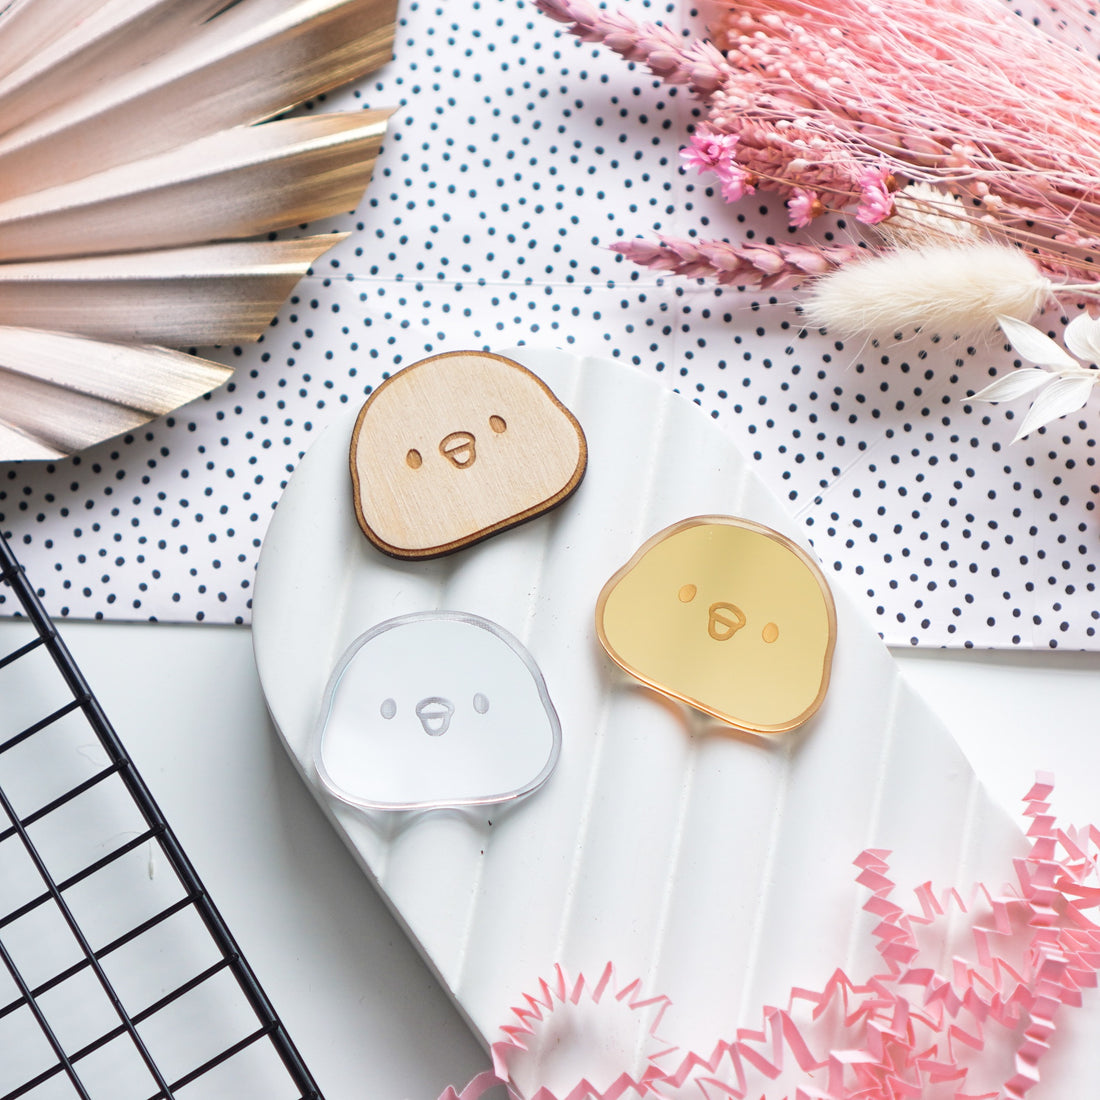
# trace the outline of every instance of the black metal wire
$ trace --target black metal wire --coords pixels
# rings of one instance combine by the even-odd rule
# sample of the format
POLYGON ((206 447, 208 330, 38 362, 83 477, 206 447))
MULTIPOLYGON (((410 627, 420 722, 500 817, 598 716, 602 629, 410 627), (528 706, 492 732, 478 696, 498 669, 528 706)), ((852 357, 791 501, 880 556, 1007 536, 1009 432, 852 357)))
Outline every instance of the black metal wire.
POLYGON ((44 647, 72 695, 72 700, 0 743, 0 755, 44 731, 65 716, 80 710, 110 760, 109 766, 21 818, 0 786, 0 824, 6 816, 11 825, 0 828, 0 845, 16 836, 44 882, 44 891, 0 916, 0 972, 7 969, 19 995, 8 1004, 0 1004, 0 1020, 25 1007, 31 1012, 57 1062, 3 1095, 0 1100, 17 1100, 51 1078, 64 1075, 80 1100, 94 1100, 80 1077, 80 1060, 122 1037, 129 1040, 158 1089, 148 1100, 171 1100, 184 1088, 258 1043, 268 1042, 303 1100, 323 1100, 320 1091, 259 982, 42 605, 5 538, 0 533, 0 583, 11 587, 38 636, 0 660, 0 670, 44 647), (182 887, 185 896, 96 949, 90 944, 66 899, 66 891, 150 840, 157 842, 182 887), (139 1027, 215 975, 229 971, 255 1017, 255 1028, 170 1081, 145 1043, 139 1027), (35 822, 116 775, 148 828, 61 880, 54 879, 28 830, 35 822), (129 1012, 105 972, 103 960, 189 907, 198 915, 220 958, 139 1011, 129 1012), (32 987, 3 941, 4 930, 17 920, 53 903, 82 951, 80 960, 32 987), (66 1050, 38 1001, 83 970, 94 974, 119 1022, 77 1050, 66 1050))

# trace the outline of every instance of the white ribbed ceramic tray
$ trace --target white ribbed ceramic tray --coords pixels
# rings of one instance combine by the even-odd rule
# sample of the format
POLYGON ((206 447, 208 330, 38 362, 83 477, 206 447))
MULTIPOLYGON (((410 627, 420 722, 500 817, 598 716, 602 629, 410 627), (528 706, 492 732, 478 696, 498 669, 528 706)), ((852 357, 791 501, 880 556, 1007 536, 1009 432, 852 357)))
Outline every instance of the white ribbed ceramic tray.
POLYGON ((772 738, 735 734, 626 680, 598 647, 592 612, 602 584, 656 531, 687 516, 721 513, 750 518, 802 541, 783 509, 722 432, 695 405, 623 364, 548 350, 505 350, 544 379, 581 422, 589 444, 588 472, 578 491, 557 510, 457 554, 416 564, 384 557, 362 537, 353 511, 347 457, 355 411, 326 431, 300 463, 277 510, 260 561, 254 612, 255 649, 264 691, 280 735, 333 822, 483 1041, 494 1042, 520 996, 560 963, 571 971, 598 972, 605 962, 673 999, 661 1033, 670 1041, 704 1050, 739 1024, 759 1024, 762 1004, 784 1004, 791 986, 820 988, 836 967, 866 978, 878 961, 852 861, 866 846, 892 849, 898 901, 908 906, 910 887, 926 881, 966 889, 976 878, 997 886, 1011 878, 1011 857, 1022 853, 1020 830, 992 803, 952 739, 905 682, 875 632, 837 587, 838 636, 830 690, 821 711, 797 732, 772 738), (312 767, 312 733, 329 675, 344 649, 363 631, 390 617, 432 609, 469 611, 496 621, 524 642, 541 668, 562 724, 562 758, 545 787, 508 809, 370 818, 321 794, 312 767))

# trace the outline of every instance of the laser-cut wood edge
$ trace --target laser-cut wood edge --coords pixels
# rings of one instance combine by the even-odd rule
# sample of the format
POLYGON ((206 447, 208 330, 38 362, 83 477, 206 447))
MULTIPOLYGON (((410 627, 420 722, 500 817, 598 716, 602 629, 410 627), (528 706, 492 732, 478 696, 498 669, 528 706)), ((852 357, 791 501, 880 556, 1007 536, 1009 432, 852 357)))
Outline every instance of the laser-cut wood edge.
POLYGON ((430 356, 409 365, 382 382, 368 397, 357 416, 351 435, 349 457, 354 509, 359 527, 373 546, 390 557, 411 561, 428 560, 452 554, 542 515, 563 503, 577 490, 587 469, 588 449, 583 429, 573 414, 558 398, 546 383, 527 367, 507 357, 484 351, 460 350, 430 356), (364 515, 357 457, 362 429, 371 405, 388 386, 405 373, 439 361, 450 359, 489 360, 520 372, 535 382, 540 392, 571 425, 576 434, 578 457, 571 476, 561 487, 538 503, 457 539, 425 548, 409 548, 395 545, 378 534, 364 515))

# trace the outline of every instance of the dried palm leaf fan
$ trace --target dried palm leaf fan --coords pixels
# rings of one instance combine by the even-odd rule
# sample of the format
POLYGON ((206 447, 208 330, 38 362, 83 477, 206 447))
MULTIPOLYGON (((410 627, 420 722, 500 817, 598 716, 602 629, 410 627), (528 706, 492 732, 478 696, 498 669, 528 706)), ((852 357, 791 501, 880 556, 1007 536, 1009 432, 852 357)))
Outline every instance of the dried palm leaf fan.
POLYGON ((366 188, 390 112, 377 110, 278 117, 293 106, 370 72, 391 56, 396 0, 13 0, 0 4, 0 461, 59 458, 138 426, 215 388, 232 373, 229 367, 169 349, 256 340, 309 265, 343 237, 333 234, 286 240, 266 240, 269 232, 352 210, 366 188))

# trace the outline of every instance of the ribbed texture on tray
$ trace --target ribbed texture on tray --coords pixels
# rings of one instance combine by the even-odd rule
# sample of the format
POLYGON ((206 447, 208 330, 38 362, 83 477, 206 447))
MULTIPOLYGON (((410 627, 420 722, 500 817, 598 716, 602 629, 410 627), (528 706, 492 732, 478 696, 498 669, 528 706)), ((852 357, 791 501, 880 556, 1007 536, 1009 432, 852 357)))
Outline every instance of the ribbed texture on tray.
POLYGON ((693 515, 726 514, 750 518, 797 538, 793 523, 724 433, 687 400, 621 363, 520 347, 504 352, 537 373, 580 421, 589 444, 588 472, 573 498, 552 512, 461 553, 423 563, 399 563, 378 553, 360 534, 352 508, 346 457, 352 422, 333 424, 299 463, 269 530, 257 574, 253 634, 262 686, 278 730, 307 782, 313 777, 312 740, 325 683, 339 654, 361 631, 391 616, 425 609, 459 609, 494 619, 521 639, 538 663, 562 723, 562 757, 545 786, 522 803, 477 814, 441 813, 374 819, 321 798, 330 818, 485 1043, 493 1043, 517 996, 558 963, 572 973, 598 974, 607 962, 676 1004, 660 1033, 670 1043, 701 1050, 799 988, 824 989, 834 971, 874 973, 873 920, 852 885, 851 862, 866 848, 894 849, 891 868, 901 904, 922 881, 954 885, 965 895, 975 881, 999 882, 1020 844, 1020 830, 993 802, 946 729, 908 683, 871 626, 839 586, 834 586, 838 624, 832 679, 822 709, 798 731, 773 737, 749 736, 721 726, 624 678, 601 652, 594 630, 594 604, 604 582, 644 540, 671 523, 693 515))

